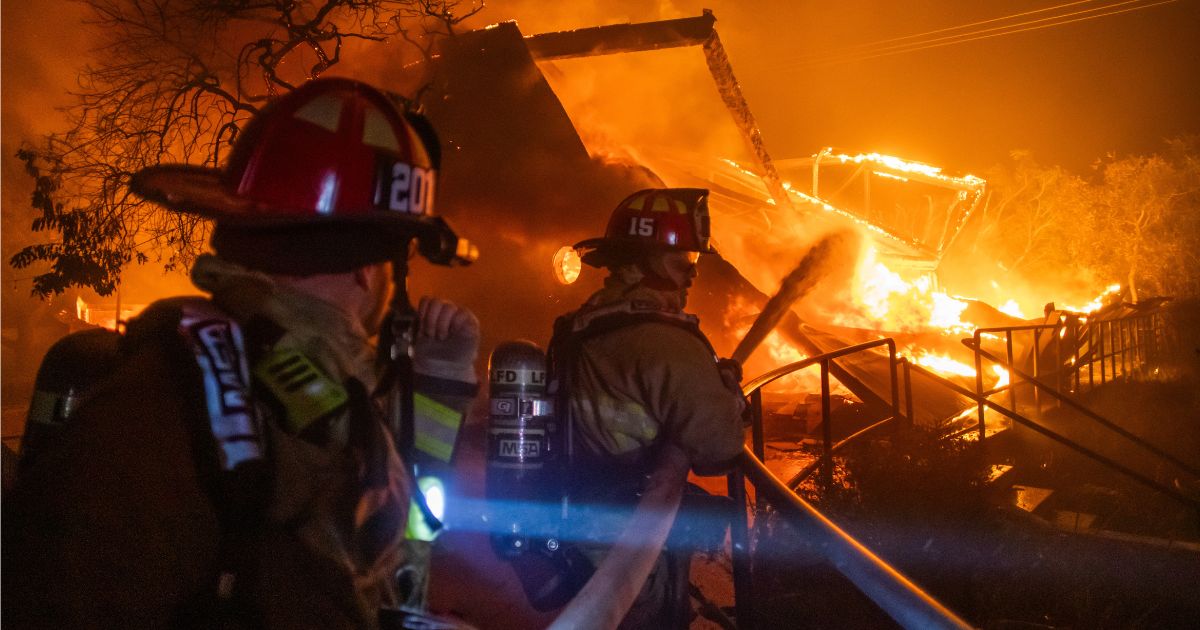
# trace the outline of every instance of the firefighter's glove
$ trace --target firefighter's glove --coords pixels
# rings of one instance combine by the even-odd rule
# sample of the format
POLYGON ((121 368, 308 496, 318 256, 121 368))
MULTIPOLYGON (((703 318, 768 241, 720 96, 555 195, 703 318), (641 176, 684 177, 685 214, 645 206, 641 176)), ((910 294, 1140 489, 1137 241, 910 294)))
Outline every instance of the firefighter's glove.
POLYGON ((423 375, 470 383, 477 383, 474 365, 478 352, 480 333, 479 321, 472 312, 447 301, 425 296, 420 299, 418 307, 418 324, 414 350, 414 371, 423 375))
POLYGON ((730 358, 721 358, 717 360, 717 366, 722 375, 722 379, 728 388, 729 387, 740 392, 740 383, 743 377, 742 365, 736 359, 730 358))
POLYGON ((729 390, 737 395, 741 404, 738 411, 738 415, 742 418, 744 425, 749 423, 747 411, 749 407, 748 403, 743 395, 740 383, 743 375, 741 364, 736 360, 732 358, 722 358, 717 360, 717 367, 723 383, 729 390))

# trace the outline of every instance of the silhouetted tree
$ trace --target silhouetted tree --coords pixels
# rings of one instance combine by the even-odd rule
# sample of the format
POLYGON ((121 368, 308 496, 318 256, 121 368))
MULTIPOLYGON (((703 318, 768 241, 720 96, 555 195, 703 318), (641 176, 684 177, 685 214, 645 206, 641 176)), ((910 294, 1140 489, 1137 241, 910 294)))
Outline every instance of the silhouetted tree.
POLYGON ((397 36, 412 45, 411 51, 428 58, 437 38, 453 35, 456 25, 483 9, 483 0, 85 0, 101 42, 91 63, 80 71, 75 103, 67 109, 69 128, 22 147, 18 154, 36 185, 31 199, 36 212, 33 231, 52 234, 54 239, 22 248, 10 261, 16 268, 35 267, 34 292, 43 296, 61 292, 69 286, 89 287, 104 295, 114 290, 125 264, 156 257, 169 268, 188 263, 203 249, 208 225, 197 218, 164 212, 130 194, 127 185, 132 172, 163 161, 217 166, 244 122, 268 99, 322 73, 341 62, 345 44, 353 40, 383 41, 397 36))
POLYGON ((1120 282, 1135 300, 1146 293, 1183 296, 1200 295, 1200 136, 1187 136, 1168 141, 1165 151, 1149 156, 1109 156, 1095 164, 1096 176, 1090 181, 1057 167, 1039 166, 1027 152, 1013 151, 1013 164, 993 169, 987 178, 991 197, 977 219, 980 223, 974 243, 975 250, 992 255, 1009 271, 1032 281, 1068 276, 1093 278, 1097 289, 1110 282, 1120 282))

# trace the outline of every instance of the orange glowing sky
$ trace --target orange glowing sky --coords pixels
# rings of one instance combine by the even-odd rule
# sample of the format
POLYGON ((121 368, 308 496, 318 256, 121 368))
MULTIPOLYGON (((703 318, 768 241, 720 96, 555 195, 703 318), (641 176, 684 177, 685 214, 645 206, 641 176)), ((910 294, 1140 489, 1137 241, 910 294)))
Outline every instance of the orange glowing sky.
MULTIPOLYGON (((1041 162, 1082 170, 1107 152, 1151 152, 1161 147, 1161 138, 1200 130, 1200 0, 1183 0, 1061 26, 868 60, 824 66, 802 65, 799 60, 819 52, 961 25, 1063 4, 1069 0, 906 1, 850 0, 835 2, 679 0, 668 2, 563 2, 564 8, 544 17, 530 10, 541 2, 515 3, 525 33, 590 24, 589 19, 605 15, 604 23, 697 15, 707 6, 718 18, 717 28, 774 156, 808 155, 827 145, 899 155, 964 172, 979 172, 1006 159, 1009 149, 1031 149, 1041 162)), ((497 1, 481 16, 490 21, 503 19, 510 2, 497 1)), ((1115 0, 1076 4, 1064 11, 1076 11, 1120 2, 1115 0)), ((1143 0, 1113 8, 1120 11, 1158 0, 1143 0)))
MULTIPOLYGON (((770 0, 750 3, 727 0, 599 0, 547 3, 537 0, 492 0, 471 26, 517 18, 525 34, 600 24, 693 16, 710 7, 718 18, 717 28, 774 158, 808 156, 825 146, 890 154, 941 166, 951 173, 979 173, 1006 160, 1010 149, 1030 149, 1041 163, 1063 165, 1080 173, 1105 152, 1142 153, 1158 150, 1163 138, 1200 130, 1200 0, 1098 0, 1088 3, 1042 0, 893 2, 850 0, 835 3, 770 0), (1125 9, 1159 1, 1160 5, 1072 24, 909 53, 830 65, 804 65, 805 57, 850 46, 957 26, 1062 4, 1081 9, 1120 2, 1125 9)), ((3 191, 7 253, 20 230, 12 215, 23 210, 28 184, 12 154, 21 141, 63 126, 53 107, 69 104, 75 66, 87 60, 89 45, 78 5, 54 0, 9 1, 3 2, 3 191)), ((647 96, 671 99, 671 93, 647 96)))
MULTIPOLYGON (((698 15, 705 6, 716 13, 720 33, 772 152, 779 157, 807 155, 826 145, 898 155, 975 173, 1005 159, 1009 149, 1028 148, 1043 162, 1081 170, 1105 152, 1148 152, 1159 148, 1162 138, 1200 129, 1200 0, 1178 0, 1103 18, 910 53, 824 66, 802 65, 803 58, 819 52, 955 26, 1062 4, 1076 4, 1079 10, 1120 1, 1069 3, 1063 0, 1018 0, 889 2, 858 0, 823 2, 704 0, 591 0, 548 4, 539 0, 490 0, 475 25, 517 18, 526 33, 606 23, 698 15)), ((6 161, 15 138, 50 107, 68 102, 65 93, 72 85, 71 65, 85 60, 87 47, 77 8, 59 0, 4 1, 3 6, 3 123, 6 161)), ((1120 9, 1162 1, 1139 0, 1120 9)))

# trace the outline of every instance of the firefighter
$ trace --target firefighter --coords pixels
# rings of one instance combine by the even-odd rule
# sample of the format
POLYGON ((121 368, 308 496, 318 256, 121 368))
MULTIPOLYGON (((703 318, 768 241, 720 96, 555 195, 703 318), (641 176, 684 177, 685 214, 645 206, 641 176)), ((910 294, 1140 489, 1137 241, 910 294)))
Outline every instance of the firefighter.
MULTIPOLYGON (((576 311, 558 319, 549 352, 557 390, 569 419, 570 497, 579 512, 596 514, 576 519, 590 526, 574 535, 597 564, 603 557, 603 544, 590 546, 585 541, 612 542, 614 534, 605 524, 608 515, 633 505, 657 458, 682 457, 697 475, 726 474, 743 448, 741 413, 746 405, 738 387, 739 367, 729 360, 718 361, 695 316, 684 312, 688 290, 696 276, 698 255, 715 253, 710 244, 706 189, 653 189, 636 192, 620 203, 611 216, 604 236, 577 243, 584 264, 609 270, 603 286, 576 311)), ((689 550, 678 549, 662 556, 621 627, 686 627, 692 615, 687 594, 689 550)), ((684 526, 682 515, 672 537, 684 526)))
POLYGON ((438 147, 433 131, 421 117, 402 113, 378 90, 346 78, 311 81, 264 107, 244 128, 223 170, 177 165, 154 166, 135 174, 131 188, 172 211, 215 219, 211 255, 200 256, 191 271, 193 283, 211 296, 171 298, 157 302, 127 325, 112 372, 90 388, 51 440, 43 441, 5 506, 4 627, 177 627, 374 628, 396 622, 402 604, 420 600, 423 546, 404 543, 419 529, 436 529, 440 487, 419 478, 413 462, 448 461, 463 414, 478 388, 474 368, 480 326, 471 311, 429 296, 411 308, 403 280, 410 251, 441 264, 468 263, 477 253, 433 213, 438 147), (384 392, 410 397, 405 421, 384 414, 384 392), (380 363, 372 339, 383 328, 392 333, 384 360, 380 363))

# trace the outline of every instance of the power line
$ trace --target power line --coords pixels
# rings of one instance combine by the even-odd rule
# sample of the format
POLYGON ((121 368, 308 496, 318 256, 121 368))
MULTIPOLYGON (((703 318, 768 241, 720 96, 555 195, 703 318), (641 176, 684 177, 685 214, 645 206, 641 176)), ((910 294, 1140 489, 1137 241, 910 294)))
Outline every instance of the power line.
MULTIPOLYGON (((995 27, 970 31, 951 36, 928 39, 890 46, 877 46, 884 41, 894 41, 902 39, 914 39, 920 35, 914 35, 858 46, 863 49, 856 52, 848 48, 830 52, 824 57, 816 57, 776 67, 777 71, 793 71, 807 67, 823 66, 870 59, 953 45, 1069 24, 1153 7, 1179 1, 1175 0, 1162 0, 1146 4, 1137 4, 1143 0, 1124 0, 1119 2, 1111 2, 1103 6, 995 27), (1117 8, 1129 4, 1138 5, 1121 9, 1117 8), (1065 19, 1073 16, 1083 16, 1072 19, 1065 19)), ((959 29, 990 22, 1005 20, 1042 10, 979 22, 926 33, 922 35, 959 29)), ((1080 3, 1070 3, 1051 8, 1061 8, 1080 3)))
POLYGON ((830 51, 820 52, 800 57, 817 57, 833 54, 846 53, 865 48, 873 48, 885 44, 968 28, 996 22, 1005 21, 1016 18, 1070 7, 1082 4, 1089 4, 1098 0, 1078 0, 1053 6, 970 23, 913 34, 848 46, 830 51))
MULTIPOLYGON (((1122 11, 1111 11, 1117 7, 1132 4, 1137 4, 1144 0, 1118 0, 1097 7, 999 26, 973 30, 953 35, 926 39, 899 44, 880 46, 880 42, 857 46, 858 50, 842 49, 816 54, 797 62, 783 65, 780 69, 809 66, 828 65, 877 57, 887 54, 898 54, 943 45, 951 45, 988 37, 987 32, 996 36, 1030 30, 1035 28, 1022 28, 1030 25, 1048 22, 1044 27, 1069 23, 1076 20, 1066 20, 1065 18, 1091 13, 1086 19, 1106 16, 1122 11)), ((1005 21, 1024 14, 1016 14, 972 24, 938 30, 943 31, 957 30, 979 24, 998 21, 1005 21)), ((892 40, 913 39, 919 36, 915 35, 892 40)), ((1048 9, 1066 8, 1070 5, 1059 5, 1048 9)))
MULTIPOLYGON (((1030 31, 1043 29, 1130 12, 1179 1, 1177 0, 1160 0, 1155 2, 1094 15, 1023 28, 1016 28, 1002 32, 965 38, 941 43, 934 43, 897 50, 867 55, 855 58, 848 58, 844 60, 827 62, 813 65, 827 65, 852 61, 859 61, 888 56, 953 45, 1030 31)), ((1018 24, 1013 26, 1022 26, 1025 24, 1018 24)), ((1128 4, 1124 2, 1119 4, 1128 4)))

